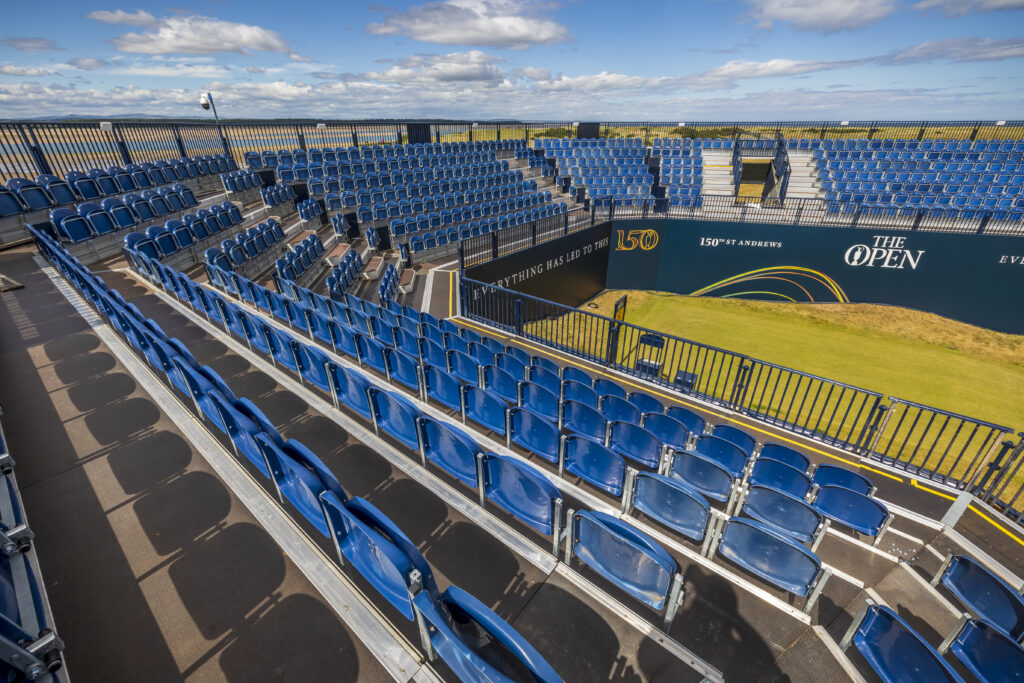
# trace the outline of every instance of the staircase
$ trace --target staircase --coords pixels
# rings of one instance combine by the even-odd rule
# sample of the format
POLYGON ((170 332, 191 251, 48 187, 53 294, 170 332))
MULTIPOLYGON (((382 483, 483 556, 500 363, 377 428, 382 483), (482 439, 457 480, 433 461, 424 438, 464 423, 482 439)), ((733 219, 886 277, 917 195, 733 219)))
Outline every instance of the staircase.
POLYGON ((702 193, 706 195, 719 195, 734 196, 736 191, 733 179, 732 160, 732 150, 708 150, 704 149, 702 153, 703 161, 703 170, 702 193))
POLYGON ((786 195, 786 199, 824 198, 825 194, 819 187, 817 173, 812 153, 808 151, 789 150, 788 152, 791 169, 786 195))

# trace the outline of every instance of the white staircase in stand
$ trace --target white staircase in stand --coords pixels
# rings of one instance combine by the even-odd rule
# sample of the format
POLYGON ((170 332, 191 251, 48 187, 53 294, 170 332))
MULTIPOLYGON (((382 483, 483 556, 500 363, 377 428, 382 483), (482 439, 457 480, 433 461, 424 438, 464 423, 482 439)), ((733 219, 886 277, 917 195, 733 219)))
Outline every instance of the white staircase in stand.
POLYGON ((791 172, 786 194, 786 199, 819 198, 824 199, 825 194, 820 188, 812 152, 804 150, 800 151, 788 150, 791 172))
POLYGON ((735 196, 735 191, 732 170, 732 150, 710 150, 704 149, 702 153, 703 161, 703 170, 702 193, 706 195, 720 195, 735 196))

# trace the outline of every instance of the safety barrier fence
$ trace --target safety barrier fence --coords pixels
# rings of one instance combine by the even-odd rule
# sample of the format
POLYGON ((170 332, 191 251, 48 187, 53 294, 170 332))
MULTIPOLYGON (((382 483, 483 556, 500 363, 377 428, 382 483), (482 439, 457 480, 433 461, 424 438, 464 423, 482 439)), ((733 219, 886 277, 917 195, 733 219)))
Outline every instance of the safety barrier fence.
POLYGON ((227 153, 242 166, 245 152, 316 147, 341 147, 410 142, 454 142, 488 140, 533 140, 537 138, 590 136, 609 137, 639 137, 646 146, 659 137, 708 138, 815 138, 1005 140, 1024 140, 1024 121, 921 121, 698 122, 694 123, 640 122, 604 122, 590 125, 573 122, 394 120, 387 121, 237 120, 214 122, 188 119, 151 121, 114 120, 105 122, 95 120, 54 122, 20 121, 0 122, 0 180, 49 173, 61 175, 70 170, 98 168, 187 156, 191 157, 227 153))
POLYGON ((969 491, 1019 523, 1024 518, 1024 437, 1014 442, 1012 428, 898 398, 704 344, 663 333, 464 277, 460 281, 461 312, 464 316, 668 389, 732 410, 765 423, 958 489, 969 491))

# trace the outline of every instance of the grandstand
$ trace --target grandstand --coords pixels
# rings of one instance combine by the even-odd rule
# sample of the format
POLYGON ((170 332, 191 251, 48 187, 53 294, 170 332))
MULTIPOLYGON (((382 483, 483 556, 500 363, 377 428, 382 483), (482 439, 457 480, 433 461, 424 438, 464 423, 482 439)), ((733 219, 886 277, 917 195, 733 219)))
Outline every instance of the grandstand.
POLYGON ((648 230, 620 248, 638 254, 655 250, 652 221, 734 222, 747 231, 772 223, 798 234, 858 235, 864 227, 1016 245, 1024 228, 1024 141, 981 139, 790 137, 788 131, 839 128, 815 123, 777 125, 765 133, 699 134, 737 126, 693 123, 691 135, 650 123, 647 134, 586 137, 587 127, 560 126, 570 137, 533 135, 556 127, 515 124, 522 137, 483 136, 473 123, 455 140, 440 123, 410 122, 388 140, 355 124, 334 121, 314 135, 298 124, 260 123, 263 143, 231 146, 239 131, 215 134, 192 158, 133 164, 152 153, 122 145, 123 169, 61 168, 40 149, 34 175, 21 157, 1 156, 0 271, 25 287, 2 293, 1 356, 3 421, 32 482, 27 518, 46 520, 33 545, 8 457, 0 447, 5 548, 1 664, 28 673, 28 661, 44 663, 35 679, 200 677, 245 680, 296 679, 476 681, 703 680, 1018 680, 1024 668, 1024 441, 1011 429, 882 395, 584 312, 564 302, 606 275, 617 226, 648 230), (756 196, 740 196, 755 163, 767 169, 756 196))

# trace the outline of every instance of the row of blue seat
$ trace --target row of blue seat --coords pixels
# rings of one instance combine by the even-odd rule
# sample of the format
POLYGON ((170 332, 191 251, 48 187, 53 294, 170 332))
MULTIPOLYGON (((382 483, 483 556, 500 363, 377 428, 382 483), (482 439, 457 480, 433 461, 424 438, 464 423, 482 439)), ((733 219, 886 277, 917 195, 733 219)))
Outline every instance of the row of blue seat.
MULTIPOLYGON (((504 210, 514 210, 516 204, 525 209, 528 198, 540 195, 549 196, 551 191, 542 192, 536 189, 536 183, 531 180, 514 182, 510 184, 494 188, 452 192, 419 198, 380 202, 355 207, 355 211, 360 221, 367 222, 403 217, 410 217, 425 213, 452 211, 459 211, 469 205, 485 205, 496 206, 512 204, 513 208, 504 210)), ((350 212, 353 207, 345 206, 343 201, 343 210, 350 212)))
POLYGON ((296 205, 300 218, 307 221, 311 220, 324 213, 324 209, 322 204, 314 198, 310 198, 299 202, 296 205))
POLYGON ((287 250, 283 257, 276 260, 275 265, 277 277, 289 281, 295 281, 314 266, 325 255, 326 250, 319 237, 314 233, 309 235, 300 242, 287 250))
POLYGON ((109 197, 102 200, 100 204, 93 202, 83 202, 77 205, 76 211, 63 207, 51 210, 49 216, 52 235, 72 243, 78 243, 120 230, 135 228, 168 215, 184 211, 199 204, 193 194, 185 185, 178 184, 155 191, 147 190, 140 196, 133 193, 126 194, 123 198, 109 197))
POLYGON ((329 294, 331 298, 341 298, 354 282, 364 267, 363 259, 358 251, 350 248, 343 256, 339 263, 334 266, 325 283, 329 294))
POLYGON ((1012 152, 1024 152, 1024 140, 989 140, 981 139, 975 140, 909 139, 863 139, 845 138, 827 139, 789 138, 787 142, 788 149, 839 150, 947 151, 1012 152))
POLYGON ((262 187, 262 182, 259 176, 253 171, 246 169, 221 174, 220 178, 224 186, 226 191, 230 193, 241 192, 253 189, 258 189, 262 187))
POLYGON ((458 241, 500 230, 521 225, 526 225, 547 218, 566 215, 569 209, 564 201, 557 204, 547 204, 527 210, 476 221, 471 221, 446 228, 441 228, 424 234, 418 233, 410 238, 408 243, 411 253, 418 253, 450 244, 456 244, 458 241))
MULTIPOLYGON (((204 262, 230 271, 244 266, 247 262, 255 260, 261 255, 272 251, 275 246, 283 243, 285 239, 285 233, 279 222, 271 218, 266 221, 239 233, 234 240, 223 240, 218 248, 209 248, 204 253, 204 262)), ((140 252, 149 258, 153 258, 148 252, 136 246, 135 251, 140 252)))
POLYGON ((380 302, 386 305, 389 301, 393 300, 398 288, 398 272, 393 263, 388 263, 381 278, 380 284, 378 286, 378 294, 380 302))
POLYGON ((261 188, 260 193, 264 203, 267 208, 271 208, 295 199, 295 194, 291 186, 284 184, 278 184, 261 188))
POLYGON ((370 160, 410 157, 425 155, 439 155, 481 153, 515 150, 525 148, 525 140, 504 140, 502 141, 489 141, 429 143, 416 143, 404 145, 385 145, 313 148, 288 150, 249 152, 245 154, 246 163, 251 168, 275 168, 278 164, 309 163, 323 163, 365 159, 370 160))
MULTIPOLYGON (((340 322, 340 318, 329 320, 315 310, 287 300, 275 302, 276 294, 239 278, 232 278, 240 299, 254 301, 258 308, 326 343, 386 376, 390 382, 425 391, 427 396, 449 407, 458 406, 464 421, 516 439, 516 414, 545 420, 525 407, 516 408, 514 413, 506 413, 492 392, 469 382, 459 385, 459 362, 442 368, 408 354, 372 335, 370 321, 380 321, 346 307, 337 310, 338 302, 326 300, 298 287, 289 287, 285 293, 304 292, 309 301, 330 310, 346 312, 347 320, 357 326, 366 324, 364 331, 340 322), (458 404, 445 386, 454 383, 458 404)), ((807 598, 808 610, 828 575, 812 552, 790 538, 752 519, 731 519, 723 534, 720 555, 748 569, 766 566, 768 556, 800 558, 771 571, 761 570, 762 577, 807 598), (794 577, 786 571, 796 565, 817 567, 810 577, 794 577)), ((337 401, 373 420, 375 427, 420 453, 425 462, 430 461, 470 486, 477 485, 476 453, 482 451, 469 436, 449 429, 435 440, 423 435, 423 414, 408 399, 378 414, 374 410, 372 389, 364 400, 360 386, 354 394, 351 389, 337 392, 337 401)), ((654 557, 670 557, 658 544, 626 522, 595 512, 606 533, 628 538, 638 534, 647 540, 624 559, 621 552, 610 556, 603 552, 587 558, 580 554, 580 543, 590 546, 579 534, 585 516, 569 515, 576 534, 566 543, 566 560, 571 561, 573 554, 617 584, 628 593, 659 610, 666 609, 666 623, 670 622, 675 598, 669 587, 671 577, 678 573, 674 560, 663 564, 658 578, 647 576, 637 581, 637 567, 643 567, 654 557)), ((607 449, 596 440, 580 435, 563 436, 559 465, 587 481, 593 481, 604 464, 599 450, 607 449)), ((318 386, 313 368, 308 373, 299 362, 294 370, 306 381, 318 386)), ((363 310, 377 310, 382 314, 395 311, 347 296, 348 301, 358 300, 363 310)), ((545 514, 545 530, 556 538, 549 512, 545 514)), ((520 437, 529 441, 533 426, 523 426, 520 437)), ((549 498, 545 509, 534 502, 530 510, 551 509, 549 498)), ((449 339, 463 338, 451 331, 444 333, 449 339)), ((330 375, 323 382, 333 391, 330 375)), ((449 358, 461 352, 449 348, 449 358)), ((390 302, 397 310, 407 310, 390 302)), ((259 341, 248 339, 250 346, 259 341)), ((550 461, 551 453, 542 456, 550 461)))
POLYGON ((868 599, 863 604, 840 644, 844 651, 853 644, 873 671, 884 681, 931 681, 949 683, 964 683, 964 680, 942 656, 947 651, 951 652, 970 673, 983 683, 1009 683, 1024 679, 1024 649, 987 621, 980 619, 964 619, 937 650, 931 645, 891 608, 868 599))
POLYGON ((171 219, 162 224, 151 225, 143 232, 132 232, 124 236, 124 248, 140 250, 152 258, 163 258, 200 243, 225 231, 243 224, 244 218, 238 205, 226 200, 222 205, 214 205, 207 209, 201 209, 194 214, 186 214, 180 219, 171 219))
POLYGON ((486 166, 500 169, 503 165, 491 154, 443 155, 433 155, 383 161, 348 161, 306 164, 302 163, 278 165, 275 169, 277 179, 281 182, 298 182, 335 177, 355 176, 359 174, 390 173, 431 170, 436 173, 446 173, 448 169, 466 166, 486 166))
POLYGON ((538 137, 533 140, 533 148, 546 150, 553 149, 633 149, 643 147, 642 139, 636 137, 628 138, 599 138, 589 139, 567 138, 542 138, 538 137))
MULTIPOLYGON (((237 457, 246 461, 269 480, 283 506, 291 506, 331 543, 376 590, 410 620, 422 619, 425 624, 423 646, 429 656, 440 656, 462 681, 507 679, 508 667, 496 663, 479 651, 493 640, 502 643, 535 680, 551 683, 561 680, 551 667, 514 629, 476 599, 453 585, 441 593, 426 561, 409 538, 382 513, 362 498, 350 498, 332 473, 313 453, 296 440, 285 440, 263 413, 246 398, 238 398, 212 369, 200 365, 180 340, 168 338, 152 320, 146 318, 56 244, 35 232, 41 249, 150 366, 193 403, 197 416, 230 439, 237 457), (473 636, 462 635, 462 626, 470 627, 473 636)), ((264 323, 261 329, 270 345, 264 352, 296 369, 295 358, 304 358, 302 367, 315 367, 320 360, 308 346, 299 351, 297 340, 273 332, 264 323)), ((389 392, 369 391, 377 416, 403 398, 389 392)), ((232 304, 212 294, 205 298, 212 308, 229 316, 244 314, 232 304)), ((329 372, 339 381, 359 381, 356 375, 336 366, 329 372)), ((176 279, 180 288, 188 278, 164 268, 162 274, 176 279)), ((193 295, 201 296, 199 287, 189 281, 193 295)), ((151 268, 160 269, 156 262, 150 262, 151 268)))
POLYGON ((45 584, 38 569, 38 559, 33 545, 34 533, 29 525, 21 493, 14 472, 15 463, 0 424, 0 531, 3 535, 1 547, 3 558, 0 562, 0 619, 4 625, 0 632, 0 677, 8 681, 47 679, 58 683, 67 680, 63 671, 62 651, 64 647, 50 619, 50 607, 44 591, 39 588, 45 584))
MULTIPOLYGON (((426 199, 449 193, 474 191, 509 192, 511 187, 519 183, 535 181, 524 181, 522 170, 514 170, 463 176, 450 179, 427 179, 414 173, 378 176, 379 186, 372 189, 364 188, 357 190, 343 187, 342 179, 330 177, 325 179, 323 188, 317 187, 311 182, 308 188, 311 195, 339 194, 343 204, 348 207, 352 207, 392 201, 426 199)), ((354 186, 354 180, 348 184, 354 186)))
POLYGON ((34 182, 24 178, 12 178, 7 181, 6 188, 0 188, 0 216, 15 215, 25 212, 38 210, 127 193, 150 190, 166 184, 173 184, 228 169, 229 163, 225 157, 195 159, 185 159, 153 164, 129 165, 127 169, 113 166, 106 171, 91 169, 87 174, 80 171, 69 171, 63 180, 52 174, 40 174, 34 182))
MULTIPOLYGON (((555 206, 551 203, 552 195, 551 191, 536 191, 504 199, 459 205, 454 208, 445 208, 439 211, 415 212, 404 214, 400 211, 396 212, 396 208, 401 209, 393 204, 387 205, 383 219, 391 218, 390 226, 393 235, 414 234, 425 230, 441 228, 464 222, 502 216, 506 214, 525 211, 536 208, 555 206)), ((363 223, 365 214, 362 209, 356 214, 363 223)), ((374 218, 381 215, 376 212, 372 214, 374 218)))
MULTIPOLYGON (((497 180, 488 184, 504 184, 500 174, 512 174, 509 180, 518 181, 523 179, 522 171, 510 169, 506 160, 492 163, 445 167, 445 168, 395 172, 383 171, 370 171, 348 175, 328 176, 324 179, 326 191, 338 191, 334 184, 335 178, 341 190, 359 191, 392 188, 397 192, 404 188, 409 192, 409 198, 413 198, 409 186, 448 182, 450 187, 439 191, 453 191, 457 189, 473 189, 484 186, 482 181, 497 175, 497 180)), ((438 194, 439 190, 432 188, 428 191, 422 187, 419 195, 424 197, 430 194, 438 194)))
POLYGON ((972 174, 1014 174, 1024 170, 1024 166, 1018 162, 994 162, 896 161, 858 161, 830 159, 817 159, 815 163, 816 168, 833 172, 841 171, 877 174, 882 172, 882 176, 870 176, 863 179, 906 180, 950 180, 951 176, 943 175, 957 173, 972 174), (924 177, 904 177, 906 173, 914 174, 923 173, 924 177))

